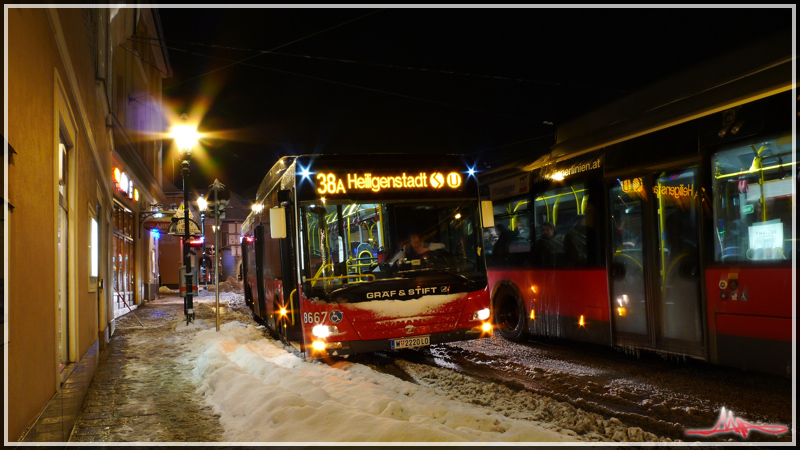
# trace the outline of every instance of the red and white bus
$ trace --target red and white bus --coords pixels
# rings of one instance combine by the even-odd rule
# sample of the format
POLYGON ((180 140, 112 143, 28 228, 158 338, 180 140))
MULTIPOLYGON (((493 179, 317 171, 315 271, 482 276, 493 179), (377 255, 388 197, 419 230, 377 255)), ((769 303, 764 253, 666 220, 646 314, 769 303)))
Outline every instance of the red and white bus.
POLYGON ((481 205, 476 176, 461 157, 427 157, 419 161, 404 155, 317 155, 284 157, 268 172, 258 191, 254 209, 243 224, 243 266, 246 297, 256 319, 264 323, 272 333, 311 358, 419 347, 445 342, 478 338, 491 332, 490 303, 482 241, 481 205))
POLYGON ((559 128, 556 145, 543 157, 488 174, 481 181, 489 186, 496 226, 484 233, 495 322, 502 337, 519 340, 530 334, 687 356, 721 364, 786 375, 792 371, 795 295, 793 285, 795 180, 796 172, 793 133, 797 102, 792 93, 791 37, 779 36, 764 45, 753 46, 642 90, 559 128))

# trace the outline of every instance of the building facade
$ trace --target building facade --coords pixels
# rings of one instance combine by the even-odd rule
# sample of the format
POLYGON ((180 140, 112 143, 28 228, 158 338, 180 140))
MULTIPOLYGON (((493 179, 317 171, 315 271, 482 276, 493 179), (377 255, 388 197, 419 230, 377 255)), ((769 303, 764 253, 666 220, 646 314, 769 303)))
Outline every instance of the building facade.
POLYGON ((161 203, 161 137, 166 127, 161 102, 162 80, 170 75, 169 59, 162 46, 152 44, 163 40, 157 11, 147 8, 7 8, 7 150, 6 155, 7 189, 4 193, 4 222, 8 261, 4 277, 6 330, 8 441, 67 441, 102 350, 113 334, 116 316, 145 302, 157 281, 157 241, 150 232, 140 233, 140 212, 150 211, 150 203, 161 203))
MULTIPOLYGON (((250 203, 236 193, 230 192, 230 202, 225 211, 225 218, 219 220, 219 243, 220 251, 216 252, 215 235, 217 231, 213 215, 207 212, 202 215, 196 208, 198 199, 201 195, 210 196, 210 192, 194 189, 189 192, 191 212, 203 230, 202 236, 195 236, 191 244, 191 250, 196 254, 191 256, 193 267, 198 269, 198 279, 200 286, 214 283, 214 256, 220 257, 220 282, 224 282, 230 277, 240 281, 242 256, 241 251, 241 224, 250 212, 250 203), (206 255, 205 260, 199 255, 206 255), (202 269, 203 260, 206 268, 202 269)), ((161 268, 161 284, 171 289, 177 289, 179 282, 178 272, 183 263, 182 248, 182 237, 165 235, 160 239, 158 264, 161 268)), ((165 193, 171 202, 183 202, 182 191, 175 191, 165 193)))

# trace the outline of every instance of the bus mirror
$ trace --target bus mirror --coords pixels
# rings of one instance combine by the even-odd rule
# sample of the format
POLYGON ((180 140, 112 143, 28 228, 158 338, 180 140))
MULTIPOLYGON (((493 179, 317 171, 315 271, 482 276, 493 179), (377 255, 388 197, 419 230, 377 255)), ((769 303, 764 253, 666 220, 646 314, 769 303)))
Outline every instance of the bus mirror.
POLYGON ((481 201, 481 211, 483 227, 486 228, 494 227, 495 226, 494 222, 493 207, 492 201, 481 201))
POLYGON ((271 238, 276 239, 282 239, 286 237, 286 217, 284 208, 280 207, 270 208, 270 230, 271 238))

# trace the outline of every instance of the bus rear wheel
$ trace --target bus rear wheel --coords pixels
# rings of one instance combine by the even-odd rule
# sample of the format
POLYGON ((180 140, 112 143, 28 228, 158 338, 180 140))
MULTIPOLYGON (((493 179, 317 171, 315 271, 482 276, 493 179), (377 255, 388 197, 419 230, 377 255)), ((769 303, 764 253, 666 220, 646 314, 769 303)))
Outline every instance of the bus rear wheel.
POLYGON ((525 337, 527 324, 526 316, 523 305, 516 296, 507 291, 502 291, 496 296, 495 303, 495 312, 494 314, 496 327, 501 336, 512 341, 521 341, 525 337))

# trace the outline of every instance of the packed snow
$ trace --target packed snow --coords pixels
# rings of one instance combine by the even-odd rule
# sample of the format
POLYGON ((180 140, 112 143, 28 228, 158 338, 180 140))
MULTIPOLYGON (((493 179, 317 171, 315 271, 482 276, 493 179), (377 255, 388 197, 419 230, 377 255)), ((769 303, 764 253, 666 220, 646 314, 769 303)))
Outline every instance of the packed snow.
POLYGON ((213 329, 198 332, 193 349, 197 357, 194 373, 201 391, 213 406, 225 430, 225 440, 232 442, 453 442, 464 441, 564 442, 575 438, 547 429, 534 421, 510 419, 489 409, 440 396, 432 389, 401 380, 393 376, 377 372, 362 364, 340 362, 330 365, 320 362, 308 362, 289 351, 280 343, 265 337, 263 330, 251 324, 231 322, 222 325, 219 334, 213 329))
MULTIPOLYGON (((415 382, 406 381, 363 364, 342 360, 331 363, 304 360, 282 343, 267 337, 265 330, 248 319, 243 297, 237 294, 221 293, 220 304, 228 313, 218 333, 213 321, 196 321, 192 325, 176 324, 177 330, 196 332, 191 345, 194 383, 218 416, 225 433, 222 440, 230 442, 402 442, 412 443, 459 442, 574 443, 578 441, 665 441, 636 427, 627 428, 616 419, 605 420, 601 417, 536 394, 514 391, 503 385, 477 380, 454 371, 402 361, 401 367, 415 382)), ((213 297, 200 296, 198 302, 213 302, 213 297)))

